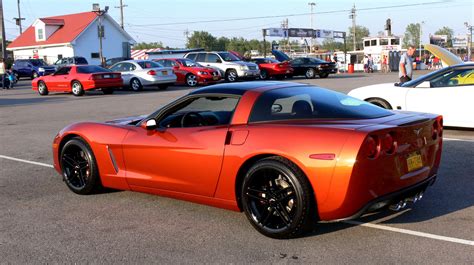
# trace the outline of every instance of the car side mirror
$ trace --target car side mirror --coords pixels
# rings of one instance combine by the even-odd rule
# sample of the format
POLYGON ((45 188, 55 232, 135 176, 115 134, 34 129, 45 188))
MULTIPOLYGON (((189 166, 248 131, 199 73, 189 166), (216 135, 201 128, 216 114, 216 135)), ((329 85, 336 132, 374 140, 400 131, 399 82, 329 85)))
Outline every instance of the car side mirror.
POLYGON ((157 128, 157 123, 155 119, 153 118, 146 121, 146 122, 142 124, 142 128, 146 129, 147 130, 153 130, 157 128))
POLYGON ((421 83, 416 86, 416 88, 431 88, 432 86, 431 87, 431 82, 429 81, 425 81, 421 83))

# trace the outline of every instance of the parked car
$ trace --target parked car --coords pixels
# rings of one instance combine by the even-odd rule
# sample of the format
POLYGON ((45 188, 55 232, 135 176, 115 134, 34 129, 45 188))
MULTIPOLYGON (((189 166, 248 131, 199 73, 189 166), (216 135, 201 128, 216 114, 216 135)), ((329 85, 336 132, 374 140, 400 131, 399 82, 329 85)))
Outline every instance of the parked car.
POLYGON ((133 58, 127 57, 114 57, 116 58, 111 58, 106 60, 105 62, 105 66, 106 68, 110 68, 113 65, 117 63, 122 61, 133 60, 133 58))
POLYGON ((294 70, 293 76, 304 76, 309 79, 315 78, 317 74, 320 78, 327 78, 331 74, 337 73, 337 64, 333 62, 327 62, 323 60, 315 58, 309 57, 303 57, 292 59, 289 56, 282 52, 277 50, 272 50, 272 54, 276 57, 276 59, 282 62, 288 61, 294 70))
POLYGON ((28 77, 32 79, 37 78, 37 77, 54 73, 56 69, 54 66, 49 65, 42 59, 19 59, 14 61, 12 68, 13 73, 16 77, 18 79, 22 77, 28 77))
POLYGON ((83 57, 77 56, 73 56, 75 57, 64 57, 60 59, 57 60, 54 64, 58 69, 63 66, 70 65, 74 65, 72 64, 79 65, 87 65, 88 63, 88 61, 83 57))
POLYGON ((90 194, 104 186, 108 188, 152 193, 244 212, 253 226, 264 235, 275 238, 296 237, 313 228, 314 222, 357 218, 364 214, 389 208, 399 210, 423 197, 423 192, 436 181, 442 150, 442 117, 434 114, 410 113, 390 111, 334 91, 298 83, 262 81, 233 84, 220 84, 197 89, 145 117, 136 117, 103 123, 74 123, 61 130, 53 140, 53 165, 71 191, 80 194, 90 194))
POLYGON ((51 92, 71 92, 76 96, 82 96, 87 91, 92 90, 101 89, 104 94, 113 94, 114 89, 122 86, 122 81, 121 74, 98 66, 90 65, 72 65, 70 66, 64 66, 51 75, 43 76, 37 78, 32 81, 32 89, 38 92, 41 96, 47 95, 51 92))
POLYGON ((173 68, 175 73, 177 77, 177 83, 183 83, 188 86, 193 87, 199 85, 205 85, 215 83, 221 81, 222 78, 219 71, 213 68, 203 66, 189 59, 181 58, 177 58, 175 59, 157 59, 153 60, 164 66, 173 68))
POLYGON ((148 60, 129 60, 114 64, 110 69, 113 71, 120 72, 122 73, 123 85, 125 87, 130 87, 134 91, 141 91, 144 86, 157 86, 161 89, 165 89, 176 82, 177 78, 174 73, 173 68, 169 67, 165 67, 156 62, 148 60))
POLYGON ((281 62, 271 58, 258 58, 250 60, 255 63, 259 66, 260 72, 260 79, 266 80, 273 77, 277 79, 284 79, 285 77, 292 76, 294 71, 289 62, 281 62))
POLYGON ((462 63, 464 64, 454 65, 430 73, 408 82, 401 84, 388 83, 372 85, 358 88, 349 92, 349 95, 387 109, 414 111, 437 113, 443 115, 445 125, 450 126, 474 128, 474 105, 471 103, 474 98, 474 63, 462 63))
POLYGON ((239 79, 255 79, 260 76, 260 72, 258 67, 256 64, 242 61, 233 54, 232 53, 223 51, 224 52, 191 52, 185 55, 185 58, 190 59, 208 67, 212 67, 220 70, 222 74, 228 82, 233 82, 239 79))

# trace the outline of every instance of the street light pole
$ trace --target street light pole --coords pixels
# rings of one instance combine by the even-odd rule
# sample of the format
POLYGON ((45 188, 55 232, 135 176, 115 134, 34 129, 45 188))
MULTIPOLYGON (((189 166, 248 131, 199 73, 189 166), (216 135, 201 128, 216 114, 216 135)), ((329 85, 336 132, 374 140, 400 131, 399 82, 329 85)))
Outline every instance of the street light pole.
POLYGON ((470 33, 468 37, 468 42, 467 46, 468 54, 468 61, 472 60, 471 59, 472 53, 472 35, 473 27, 471 24, 470 26, 468 22, 465 22, 464 24, 467 28, 470 33))
MULTIPOLYGON (((310 15, 310 28, 313 29, 314 29, 313 24, 313 17, 314 13, 313 11, 315 10, 313 10, 316 5, 317 4, 313 2, 309 2, 308 4, 310 7, 311 12, 310 15)), ((314 39, 314 36, 311 36, 310 50, 310 54, 312 51, 314 39)))
POLYGON ((104 10, 101 10, 99 6, 99 4, 93 4, 93 11, 98 17, 98 26, 99 46, 99 55, 102 67, 103 66, 105 65, 105 61, 103 56, 102 39, 104 36, 104 29, 102 23, 102 18, 107 12, 109 8, 107 5, 104 10))
POLYGON ((425 22, 426 21, 421 21, 420 26, 419 47, 419 57, 420 61, 423 59, 421 58, 422 56, 422 26, 425 22))

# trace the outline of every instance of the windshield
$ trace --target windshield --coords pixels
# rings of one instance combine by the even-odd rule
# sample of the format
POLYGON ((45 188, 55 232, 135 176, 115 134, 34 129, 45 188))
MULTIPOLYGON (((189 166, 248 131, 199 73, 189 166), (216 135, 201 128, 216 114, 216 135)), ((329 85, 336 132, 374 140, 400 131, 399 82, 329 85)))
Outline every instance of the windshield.
POLYGON ((204 67, 198 63, 193 61, 194 60, 186 59, 179 59, 178 61, 183 65, 187 67, 204 67))
POLYGON ((321 88, 305 86, 306 87, 294 87, 274 89, 263 93, 257 100, 250 115, 249 122, 304 119, 370 119, 393 115, 390 111, 384 109, 367 102, 353 98, 344 94, 321 88))
POLYGON ((159 68, 164 67, 160 64, 152 61, 140 61, 136 63, 141 66, 143 69, 152 68, 159 68))
POLYGON ((239 61, 241 60, 234 55, 228 52, 221 52, 217 54, 221 55, 219 56, 225 61, 239 61))
POLYGON ((48 66, 48 64, 42 59, 38 59, 36 60, 30 60, 30 63, 35 66, 48 66))
POLYGON ((433 72, 419 77, 413 80, 406 82, 401 85, 403 87, 413 87, 424 81, 429 81, 438 75, 439 75, 445 72, 448 69, 452 69, 450 68, 444 68, 433 72))
POLYGON ((86 66, 78 66, 77 68, 77 72, 80 73, 88 74, 92 73, 103 72, 111 72, 111 70, 103 68, 99 66, 92 65, 88 65, 86 66))
POLYGON ((313 58, 309 58, 309 61, 312 63, 319 63, 317 64, 324 63, 329 63, 320 59, 313 58))

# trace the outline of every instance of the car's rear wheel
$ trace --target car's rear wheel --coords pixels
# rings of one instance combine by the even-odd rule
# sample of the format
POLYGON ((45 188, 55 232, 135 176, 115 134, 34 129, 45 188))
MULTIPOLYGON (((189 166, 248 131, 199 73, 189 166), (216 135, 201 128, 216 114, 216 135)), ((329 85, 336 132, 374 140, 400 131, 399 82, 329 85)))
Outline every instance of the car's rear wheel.
POLYGON ((286 159, 279 157, 271 157, 260 160, 251 167, 245 176, 243 181, 241 193, 242 206, 245 213, 250 222, 260 233, 273 238, 289 238, 298 236, 310 229, 312 224, 314 199, 309 183, 302 171, 295 165, 286 159))
POLYGON ((305 73, 305 77, 308 79, 311 79, 315 77, 315 70, 312 68, 308 68, 305 73))
POLYGON ((133 78, 130 82, 130 86, 133 91, 137 92, 142 90, 143 88, 142 84, 141 83, 137 78, 133 78))
POLYGON ((108 95, 109 94, 113 94, 114 92, 114 88, 104 88, 102 89, 101 89, 103 93, 104 94, 108 95))
POLYGON ((73 81, 71 85, 72 92, 74 96, 80 96, 84 95, 84 90, 82 84, 78 81, 73 81))
POLYGON ((327 78, 329 75, 329 73, 320 73, 319 76, 321 78, 327 78))
POLYGON ((233 82, 237 81, 238 75, 236 71, 232 69, 230 70, 228 70, 225 75, 225 79, 229 82, 233 82))
POLYGON ((38 84, 38 93, 42 96, 48 95, 49 93, 48 89, 46 85, 43 81, 39 81, 38 84))
POLYGON ((269 77, 268 72, 265 70, 261 70, 260 73, 260 79, 265 80, 267 80, 269 77))
POLYGON ((60 159, 60 164, 63 174, 64 181, 70 190, 78 194, 84 195, 93 193, 100 189, 101 187, 97 164, 92 150, 86 142, 80 138, 76 137, 65 143, 61 150, 60 159))
POLYGON ((194 87, 198 84, 197 77, 193 74, 189 73, 191 74, 186 75, 186 85, 190 87, 194 87))
POLYGON ((386 100, 379 98, 368 98, 370 99, 366 99, 366 101, 380 107, 387 109, 392 109, 392 106, 386 100))

